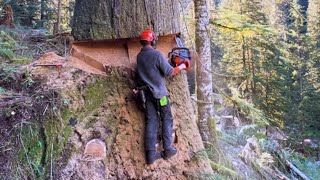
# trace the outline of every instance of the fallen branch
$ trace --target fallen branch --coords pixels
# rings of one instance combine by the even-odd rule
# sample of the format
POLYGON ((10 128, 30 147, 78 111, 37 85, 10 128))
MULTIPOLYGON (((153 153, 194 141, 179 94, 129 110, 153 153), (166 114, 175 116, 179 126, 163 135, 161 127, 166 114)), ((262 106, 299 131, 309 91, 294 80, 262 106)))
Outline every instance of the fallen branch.
POLYGON ((278 158, 283 165, 285 165, 291 170, 295 173, 295 175, 299 176, 301 179, 306 180, 310 180, 310 178, 309 178, 302 172, 289 161, 283 156, 283 152, 282 154, 280 150, 280 152, 278 151, 274 152, 277 154, 279 158, 278 158))
POLYGON ((44 53, 46 52, 38 45, 35 46, 42 51, 44 53))
POLYGON ((9 106, 20 103, 24 102, 28 101, 26 102, 30 101, 30 97, 24 96, 13 94, 8 94, 6 95, 0 95, 0 108, 8 107, 9 106))
POLYGON ((56 46, 56 45, 51 42, 48 41, 48 43, 57 49, 61 49, 60 48, 56 46))
POLYGON ((10 106, 18 103, 24 102, 28 99, 24 98, 22 98, 18 99, 11 100, 4 102, 0 102, 0 108, 2 108, 10 106))
POLYGON ((10 98, 21 97, 22 95, 22 94, 9 91, 7 91, 0 94, 0 101, 1 99, 10 98))
POLYGON ((290 162, 287 160, 285 160, 287 166, 295 173, 304 180, 310 180, 310 178, 309 178, 302 172, 297 168, 290 162))

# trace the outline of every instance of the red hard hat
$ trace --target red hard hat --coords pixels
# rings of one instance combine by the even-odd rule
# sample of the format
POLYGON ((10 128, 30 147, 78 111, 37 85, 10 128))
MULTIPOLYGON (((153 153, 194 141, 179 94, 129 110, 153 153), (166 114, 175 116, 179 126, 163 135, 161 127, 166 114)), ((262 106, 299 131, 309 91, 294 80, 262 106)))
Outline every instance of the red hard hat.
POLYGON ((155 33, 151 30, 146 30, 142 32, 140 36, 140 40, 145 40, 149 42, 154 41, 152 40, 157 40, 157 37, 155 33))

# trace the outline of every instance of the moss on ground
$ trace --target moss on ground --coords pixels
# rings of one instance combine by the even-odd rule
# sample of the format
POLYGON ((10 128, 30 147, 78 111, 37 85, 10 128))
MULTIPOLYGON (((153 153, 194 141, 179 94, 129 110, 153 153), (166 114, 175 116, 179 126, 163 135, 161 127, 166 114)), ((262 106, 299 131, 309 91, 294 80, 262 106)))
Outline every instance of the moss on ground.
MULTIPOLYGON (((69 98, 68 93, 60 93, 63 97, 60 99, 67 99, 85 96, 85 104, 84 109, 80 108, 73 112, 72 104, 77 104, 79 99, 75 99, 71 105, 64 109, 60 108, 60 109, 53 108, 52 112, 55 116, 45 120, 42 126, 40 122, 35 121, 31 124, 23 124, 20 134, 22 147, 25 147, 18 150, 18 157, 16 161, 17 165, 20 165, 28 171, 28 176, 30 177, 44 179, 49 172, 51 159, 54 162, 60 158, 69 140, 73 133, 72 127, 69 123, 70 118, 75 118, 78 120, 84 120, 93 113, 99 108, 105 99, 107 91, 110 90, 110 81, 107 79, 98 78, 95 82, 89 85, 82 91, 79 90, 75 91, 69 91, 73 93, 69 98)), ((97 120, 91 119, 89 121, 95 121, 97 120)), ((108 122, 112 123, 111 118, 108 122)))
POLYGON ((48 147, 46 154, 46 159, 50 159, 52 157, 54 160, 59 157, 65 146, 72 134, 72 130, 71 126, 68 126, 68 122, 71 117, 73 117, 73 113, 67 109, 66 109, 61 112, 61 114, 60 118, 47 120, 46 121, 44 126, 46 139, 48 147), (51 151, 52 148, 52 153, 51 151))
POLYGON ((32 58, 26 57, 16 57, 12 59, 14 63, 19 64, 27 64, 32 62, 32 58))
MULTIPOLYGON (((51 156, 51 152, 50 148, 52 143, 53 149, 52 155, 54 160, 61 156, 61 154, 65 148, 66 145, 73 133, 72 127, 69 123, 70 118, 75 118, 79 121, 88 121, 85 123, 89 124, 98 120, 91 116, 97 112, 97 110, 102 104, 107 97, 107 93, 111 87, 111 81, 105 78, 97 78, 95 82, 89 85, 81 92, 80 90, 74 91, 69 91, 72 92, 71 97, 68 97, 68 92, 64 94, 64 99, 74 98, 78 98, 79 96, 83 96, 85 100, 85 104, 83 108, 77 109, 77 111, 72 111, 71 107, 64 109, 61 113, 57 112, 59 118, 47 120, 45 124, 45 133, 47 141, 48 146, 47 155, 48 160, 51 156)), ((76 100, 72 103, 78 103, 76 100)), ((111 119, 108 123, 112 123, 111 119)))
POLYGON ((75 87, 71 89, 64 89, 58 93, 62 108, 54 106, 48 109, 50 116, 44 117, 43 121, 32 121, 32 124, 24 124, 21 130, 21 137, 24 147, 18 150, 18 157, 16 160, 16 165, 21 167, 29 173, 27 176, 37 179, 47 179, 50 172, 51 160, 54 164, 63 157, 63 161, 67 161, 73 154, 78 153, 70 143, 68 143, 74 131, 70 120, 75 119, 80 123, 83 123, 87 126, 93 126, 98 120, 107 125, 110 133, 105 140, 107 146, 108 154, 110 153, 117 130, 117 126, 120 121, 115 120, 114 113, 118 111, 120 104, 112 97, 120 88, 118 81, 125 82, 126 80, 121 78, 117 72, 113 72, 109 77, 96 77, 87 85, 83 87, 75 87), (96 117, 100 115, 98 109, 108 100, 108 109, 110 115, 102 119, 96 117))
POLYGON ((32 177, 35 175, 38 177, 42 177, 43 175, 43 167, 42 169, 43 161, 44 149, 46 148, 44 140, 40 132, 40 129, 38 125, 34 124, 21 124, 21 128, 19 134, 20 144, 21 142, 22 148, 19 150, 18 155, 18 162, 23 162, 27 163, 23 166, 29 170, 28 172, 27 170, 29 176, 32 177), (31 172, 33 171, 34 173, 31 172))

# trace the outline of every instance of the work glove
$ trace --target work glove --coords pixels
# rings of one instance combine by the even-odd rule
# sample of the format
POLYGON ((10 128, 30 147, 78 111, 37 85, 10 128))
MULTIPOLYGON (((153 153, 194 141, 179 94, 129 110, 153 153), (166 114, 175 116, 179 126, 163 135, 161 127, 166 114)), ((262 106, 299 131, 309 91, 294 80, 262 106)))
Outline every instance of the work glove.
POLYGON ((191 69, 190 60, 186 59, 183 61, 183 65, 184 63, 186 67, 184 70, 190 70, 191 69))
POLYGON ((178 66, 173 69, 173 75, 179 74, 178 73, 182 70, 189 70, 190 68, 190 63, 188 59, 187 62, 184 62, 178 66))
POLYGON ((186 67, 187 69, 186 64, 183 63, 178 66, 178 67, 180 71, 186 69, 186 67))

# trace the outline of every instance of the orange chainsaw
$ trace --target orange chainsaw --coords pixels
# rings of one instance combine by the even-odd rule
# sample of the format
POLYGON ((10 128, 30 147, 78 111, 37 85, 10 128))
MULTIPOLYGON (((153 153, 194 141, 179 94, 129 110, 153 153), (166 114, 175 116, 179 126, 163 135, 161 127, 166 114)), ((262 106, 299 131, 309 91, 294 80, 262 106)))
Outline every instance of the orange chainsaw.
POLYGON ((190 54, 190 50, 187 48, 183 47, 181 40, 179 37, 175 37, 176 41, 178 47, 173 48, 171 52, 168 53, 168 57, 171 65, 174 67, 176 67, 183 63, 185 62, 183 61, 189 61, 190 63, 191 59, 190 54))

